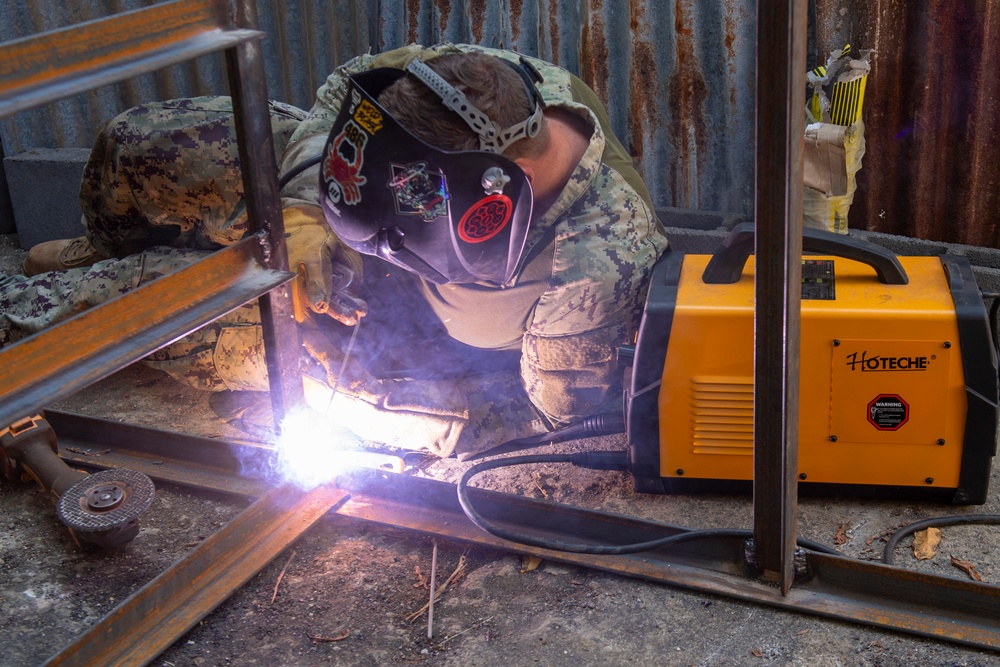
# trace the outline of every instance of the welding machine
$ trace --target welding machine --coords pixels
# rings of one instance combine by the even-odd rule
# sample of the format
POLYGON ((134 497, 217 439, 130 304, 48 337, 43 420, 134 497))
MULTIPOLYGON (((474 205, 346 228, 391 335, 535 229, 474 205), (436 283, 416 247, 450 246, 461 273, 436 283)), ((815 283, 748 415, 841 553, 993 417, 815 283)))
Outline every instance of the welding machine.
MULTIPOLYGON (((997 354, 988 314, 968 260, 961 256, 898 257, 884 248, 853 237, 806 228, 803 241, 804 254, 802 264, 798 438, 798 472, 800 492, 934 499, 970 504, 985 503, 996 442, 998 398, 997 354)), ((625 406, 631 470, 637 490, 645 492, 750 491, 753 476, 754 364, 754 233, 752 223, 736 227, 712 256, 669 251, 656 265, 625 385, 625 406)))

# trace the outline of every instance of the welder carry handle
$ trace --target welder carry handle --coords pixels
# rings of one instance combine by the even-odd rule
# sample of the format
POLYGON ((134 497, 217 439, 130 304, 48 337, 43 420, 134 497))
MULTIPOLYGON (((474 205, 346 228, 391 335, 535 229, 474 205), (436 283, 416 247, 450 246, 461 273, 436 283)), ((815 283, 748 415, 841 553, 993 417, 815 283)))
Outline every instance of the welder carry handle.
MULTIPOLYGON (((814 228, 803 228, 803 251, 841 257, 867 264, 874 269, 880 282, 884 284, 903 285, 908 284, 908 276, 895 254, 889 250, 858 238, 814 228)), ((713 255, 703 273, 703 282, 707 284, 731 284, 739 281, 748 258, 753 253, 755 245, 754 223, 741 223, 734 228, 713 255)))

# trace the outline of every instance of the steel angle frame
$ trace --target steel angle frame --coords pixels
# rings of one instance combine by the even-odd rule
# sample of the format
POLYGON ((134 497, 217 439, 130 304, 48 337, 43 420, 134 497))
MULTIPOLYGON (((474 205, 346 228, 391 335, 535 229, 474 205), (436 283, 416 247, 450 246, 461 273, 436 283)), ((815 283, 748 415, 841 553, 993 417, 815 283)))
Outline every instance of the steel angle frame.
MULTIPOLYGON (((615 556, 576 554, 523 545, 499 539, 471 524, 459 505, 454 483, 370 470, 360 470, 336 479, 335 487, 349 496, 334 510, 338 515, 484 547, 509 551, 712 594, 716 594, 793 611, 843 620, 991 650, 1000 650, 1000 586, 924 574, 882 564, 808 551, 798 554, 798 576, 788 593, 745 563, 746 534, 706 533, 704 538, 653 551, 615 556)), ((274 467, 275 450, 257 445, 200 438, 48 410, 44 416, 58 433, 63 457, 74 465, 90 467, 129 467, 160 481, 251 497, 264 496, 272 486, 267 480, 274 467)), ((557 541, 614 544, 643 541, 690 531, 685 528, 474 488, 469 496, 486 519, 502 527, 557 541)))
POLYGON ((224 51, 234 110, 250 230, 249 238, 173 274, 162 277, 0 351, 0 422, 7 424, 101 378, 256 297, 260 297, 267 363, 276 417, 284 416, 285 406, 302 400, 302 385, 298 370, 298 332, 293 319, 287 259, 267 95, 255 6, 252 0, 175 0, 0 44, 0 117, 213 52, 224 51))
POLYGON ((309 492, 286 486, 270 490, 234 520, 200 544, 190 553, 126 599, 101 620, 44 663, 46 667, 111 667, 148 664, 257 573, 319 519, 348 496, 337 488, 320 487, 309 492))
MULTIPOLYGON (((794 471, 797 394, 797 305, 788 284, 796 284, 796 232, 801 212, 799 96, 796 86, 803 74, 801 44, 804 40, 804 0, 787 0, 782 3, 758 3, 758 63, 769 62, 770 85, 758 72, 758 264, 762 279, 757 292, 757 308, 777 319, 759 319, 755 326, 760 344, 754 354, 761 392, 755 391, 755 413, 781 416, 755 427, 755 558, 767 577, 747 571, 744 538, 715 537, 636 556, 595 557, 538 549, 501 541, 471 525, 458 508, 453 485, 381 473, 359 474, 340 481, 351 498, 336 511, 342 515, 496 548, 500 548, 689 588, 990 649, 999 649, 1000 587, 916 574, 896 568, 810 552, 794 552, 795 485, 788 480, 794 471), (795 559, 805 562, 805 575, 796 579, 795 559), (777 331, 761 324, 772 320, 782 323, 777 331), (764 174, 780 174, 780 182, 764 178, 764 174)), ((160 5, 163 16, 147 8, 86 27, 84 33, 117 36, 126 43, 111 50, 82 36, 79 51, 49 49, 66 74, 43 82, 46 66, 33 67, 29 57, 46 55, 45 41, 35 37, 0 46, 0 62, 27 61, 34 78, 19 79, 13 69, 0 67, 0 117, 79 91, 73 78, 86 88, 101 85, 215 50, 225 50, 234 101, 252 230, 260 234, 249 270, 266 269, 285 274, 287 267, 266 101, 254 7, 250 0, 177 0, 160 5)), ((625 537, 676 534, 680 528, 476 490, 472 495, 488 518, 558 536, 572 528, 574 536, 610 541, 625 537)), ((301 382, 297 376, 297 332, 292 324, 290 294, 281 286, 261 298, 275 415, 280 420, 286 405, 301 399, 301 382)), ((153 349, 176 332, 161 332, 140 344, 108 352, 101 373, 153 349)), ((27 353, 24 341, 0 353, 0 407, 13 400, 3 370, 27 353)), ((23 407, 32 411, 44 406, 43 396, 58 396, 58 377, 54 372, 23 407)), ((157 479, 167 461, 115 453, 146 468, 129 464, 157 479)), ((110 303, 90 311, 79 328, 95 325, 115 310, 110 303)), ((226 478, 224 460, 214 469, 191 468, 218 481, 226 478)), ((190 463, 174 459, 172 473, 183 480, 190 463)), ((258 481, 242 490, 258 492, 267 485, 258 481)), ((86 463, 102 467, 107 460, 96 456, 86 463)), ((219 315, 233 302, 220 297, 219 315)), ((199 317, 209 317, 214 308, 206 305, 199 317)), ((77 39, 76 33, 66 32, 59 39, 77 39)), ((230 477, 247 476, 238 468, 230 477)))

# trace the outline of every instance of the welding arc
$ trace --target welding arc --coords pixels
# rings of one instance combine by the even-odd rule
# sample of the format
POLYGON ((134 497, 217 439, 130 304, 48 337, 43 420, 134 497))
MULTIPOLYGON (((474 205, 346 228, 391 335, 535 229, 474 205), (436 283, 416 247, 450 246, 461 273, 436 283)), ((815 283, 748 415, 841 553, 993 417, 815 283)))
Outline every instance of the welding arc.
MULTIPOLYGON (((459 504, 467 517, 474 525, 496 537, 516 543, 558 551, 598 555, 620 555, 638 553, 695 540, 715 538, 734 538, 745 539, 753 537, 753 531, 745 529, 717 529, 693 530, 651 540, 617 545, 606 545, 571 543, 537 537, 504 529, 488 521, 473 506, 468 493, 468 484, 472 477, 487 470, 516 465, 543 463, 571 463, 584 467, 609 470, 627 470, 627 452, 610 451, 606 452, 582 452, 570 454, 555 454, 523 455, 483 461, 472 466, 462 476, 457 486, 459 504)), ((841 555, 836 550, 811 540, 798 539, 799 546, 817 552, 834 555, 841 555)))

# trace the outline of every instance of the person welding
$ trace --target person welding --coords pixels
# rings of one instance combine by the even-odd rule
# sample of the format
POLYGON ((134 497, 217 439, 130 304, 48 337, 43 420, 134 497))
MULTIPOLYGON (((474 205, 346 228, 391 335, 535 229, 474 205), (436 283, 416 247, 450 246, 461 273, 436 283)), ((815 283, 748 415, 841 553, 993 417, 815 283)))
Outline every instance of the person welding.
MULTIPOLYGON (((352 59, 329 76, 309 113, 272 102, 272 131, 280 163, 282 206, 290 265, 298 273, 295 294, 307 399, 364 440, 466 458, 512 439, 543 433, 598 412, 620 409, 621 373, 615 352, 635 334, 651 269, 668 244, 646 189, 594 92, 568 71, 537 59, 472 45, 445 44, 432 47, 411 46, 352 59), (343 356, 354 326, 360 326, 357 348, 345 364, 343 356)), ((247 229, 231 106, 226 98, 193 98, 134 107, 102 127, 80 186, 85 236, 32 247, 22 276, 0 278, 0 346, 11 343, 83 308, 126 291, 241 238, 247 229)), ((147 357, 144 362, 200 389, 265 392, 268 388, 257 305, 252 302, 147 357)))

